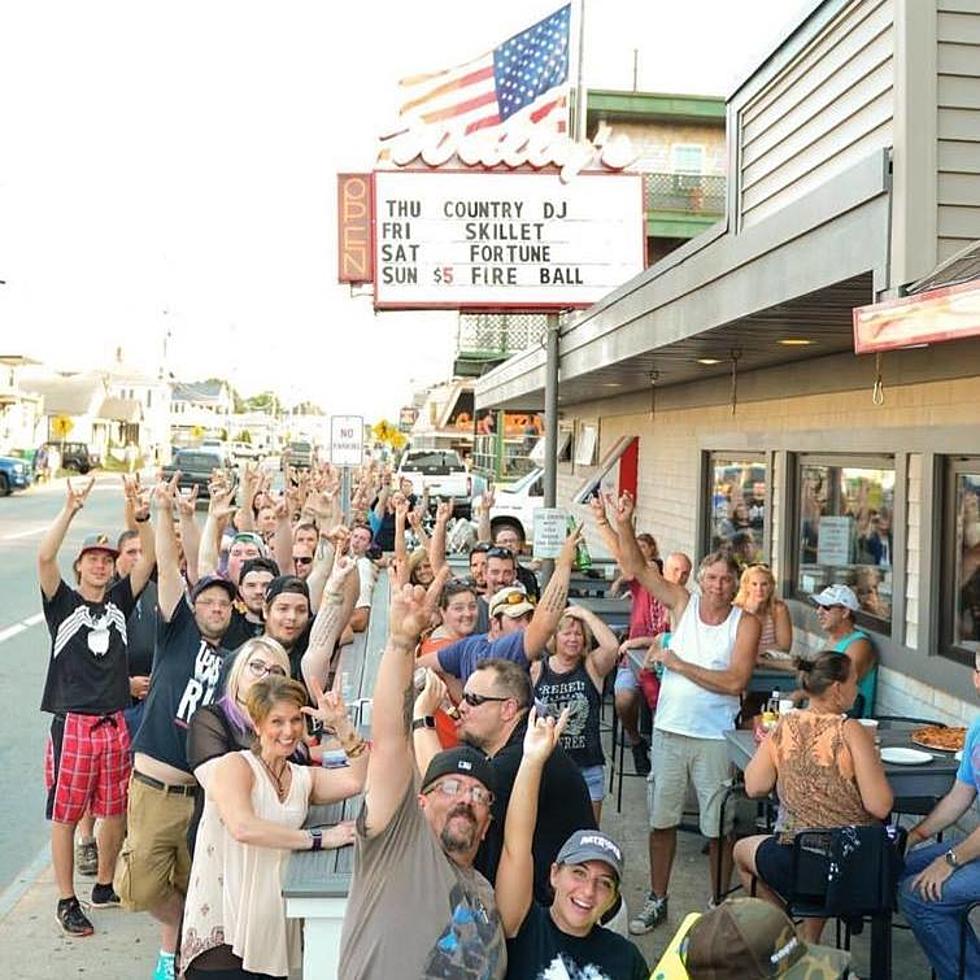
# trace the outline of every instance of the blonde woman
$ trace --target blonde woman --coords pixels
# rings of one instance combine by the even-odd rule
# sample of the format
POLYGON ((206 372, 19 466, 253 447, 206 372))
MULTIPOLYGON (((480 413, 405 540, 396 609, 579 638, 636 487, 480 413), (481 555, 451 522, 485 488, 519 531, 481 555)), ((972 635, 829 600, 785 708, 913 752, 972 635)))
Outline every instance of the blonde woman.
POLYGON ((739 590, 732 604, 755 615, 760 621, 761 629, 757 651, 757 657, 766 651, 774 649, 787 652, 791 649, 793 640, 792 624, 788 608, 784 602, 776 597, 775 578, 767 565, 758 563, 747 566, 740 576, 739 590))
POLYGON ((367 771, 367 744, 349 726, 344 705, 337 694, 317 691, 318 708, 308 708, 306 688, 287 677, 271 674, 250 685, 243 702, 255 734, 253 749, 230 752, 213 761, 204 777, 206 796, 185 906, 181 942, 181 962, 185 977, 261 980, 284 978, 302 962, 298 920, 286 921, 281 891, 286 856, 292 851, 341 847, 354 841, 353 823, 322 829, 303 829, 310 804, 331 803, 360 792, 367 771), (347 769, 329 770, 298 765, 290 761, 305 733, 304 714, 315 717, 336 730, 349 760, 347 769))

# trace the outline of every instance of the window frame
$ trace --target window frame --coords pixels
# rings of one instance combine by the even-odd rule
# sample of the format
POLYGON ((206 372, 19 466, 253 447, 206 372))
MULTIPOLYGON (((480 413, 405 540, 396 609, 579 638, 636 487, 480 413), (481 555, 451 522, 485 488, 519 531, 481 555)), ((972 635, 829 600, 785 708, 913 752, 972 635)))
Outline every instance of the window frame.
POLYGON ((766 505, 761 546, 762 560, 772 565, 771 538, 773 463, 770 450, 746 450, 704 449, 703 454, 701 489, 701 517, 698 530, 698 563, 712 551, 712 535, 714 476, 716 462, 731 465, 745 464, 762 466, 766 473, 766 505))
POLYGON ((811 595, 799 589, 802 468, 807 465, 843 468, 890 469, 894 474, 892 509, 893 526, 892 531, 893 553, 890 568, 892 576, 892 592, 889 617, 887 621, 859 610, 855 615, 855 625, 878 636, 902 642, 902 638, 896 635, 896 606, 906 600, 895 587, 898 577, 895 549, 898 532, 895 524, 898 512, 900 470, 898 457, 896 453, 798 452, 790 455, 789 471, 791 495, 789 513, 791 520, 789 527, 790 559, 786 580, 787 596, 808 607, 812 607, 811 595))
POLYGON ((955 454, 942 457, 941 478, 940 530, 936 561, 939 567, 940 588, 939 593, 937 652, 940 657, 973 668, 975 661, 975 651, 953 644, 953 624, 956 611, 955 581, 956 509, 955 485, 957 476, 966 473, 980 473, 980 455, 965 455, 955 454))

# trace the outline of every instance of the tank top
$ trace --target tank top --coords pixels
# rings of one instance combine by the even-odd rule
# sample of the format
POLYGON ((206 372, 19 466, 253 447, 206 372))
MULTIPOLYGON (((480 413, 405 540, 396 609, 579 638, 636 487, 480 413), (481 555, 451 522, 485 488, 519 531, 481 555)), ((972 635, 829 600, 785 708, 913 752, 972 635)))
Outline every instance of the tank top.
MULTIPOLYGON (((876 661, 872 667, 857 684, 858 700, 849 715, 856 718, 872 718, 875 704, 878 665, 876 661)), ((870 637, 865 631, 857 629, 843 637, 835 644, 833 650, 844 655, 848 647, 857 640, 864 639, 870 641, 870 637)))
POLYGON ((834 714, 824 714, 803 710, 783 715, 770 737, 769 746, 777 773, 777 793, 780 803, 776 829, 781 843, 790 843, 798 829, 875 824, 878 820, 865 810, 856 781, 852 756, 843 733, 846 717, 834 714))
MULTIPOLYGON (((289 850, 239 843, 227 832, 214 801, 208 795, 201 820, 186 899, 181 942, 181 963, 186 968, 197 956, 219 945, 229 945, 247 971, 284 977, 301 964, 300 920, 286 920, 281 890, 289 850)), ((306 819, 313 776, 311 769, 287 762, 291 770, 290 789, 285 801, 280 801, 268 775, 252 751, 239 752, 253 771, 251 802, 256 817, 298 830, 306 819)))
MULTIPOLYGON (((709 691, 676 672, 665 668, 661 681, 661 688, 654 723, 656 729, 690 737, 723 740, 725 731, 734 729, 734 720, 740 708, 740 697, 709 691)), ((710 625, 701 621, 699 613, 700 596, 692 595, 676 628, 672 632, 668 647, 685 661, 709 670, 725 670, 729 668, 742 609, 733 606, 727 618, 719 625, 710 625)))
POLYGON ((545 658, 541 664, 541 672, 534 688, 536 699, 559 711, 570 708, 568 723, 560 739, 562 746, 573 761, 581 768, 603 765, 604 760, 599 731, 600 726, 601 696, 586 668, 584 659, 571 671, 561 673, 550 669, 550 658, 545 658))
POLYGON ((759 617, 761 622, 761 628, 759 641, 757 649, 757 655, 760 655, 766 651, 775 648, 776 644, 776 633, 775 629, 774 616, 770 613, 764 617, 759 617))

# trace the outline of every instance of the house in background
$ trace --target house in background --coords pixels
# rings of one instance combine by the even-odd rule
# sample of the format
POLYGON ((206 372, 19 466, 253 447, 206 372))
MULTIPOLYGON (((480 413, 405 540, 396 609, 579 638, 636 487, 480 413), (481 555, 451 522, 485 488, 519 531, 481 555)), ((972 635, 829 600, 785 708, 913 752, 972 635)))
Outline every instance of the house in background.
POLYGON ((231 417, 234 410, 234 400, 230 385, 222 380, 212 379, 198 382, 172 382, 172 386, 169 424, 172 443, 176 446, 189 445, 198 442, 203 435, 220 433, 224 429, 228 439, 232 433, 226 431, 232 423, 231 417))
MULTIPOLYGON (((101 413, 108 396, 107 380, 104 373, 95 371, 71 374, 59 374, 39 366, 22 377, 23 388, 43 400, 43 421, 38 441, 60 441, 62 437, 55 419, 70 420, 64 438, 68 441, 85 443, 91 452, 105 459, 111 437, 112 419, 103 417, 101 413)), ((109 405, 109 411, 116 407, 109 405)))
POLYGON ((42 441, 43 428, 41 421, 43 416, 42 399, 37 395, 24 390, 20 383, 20 373, 24 366, 33 365, 38 363, 22 355, 0 355, 0 452, 6 453, 15 450, 29 450, 42 441))

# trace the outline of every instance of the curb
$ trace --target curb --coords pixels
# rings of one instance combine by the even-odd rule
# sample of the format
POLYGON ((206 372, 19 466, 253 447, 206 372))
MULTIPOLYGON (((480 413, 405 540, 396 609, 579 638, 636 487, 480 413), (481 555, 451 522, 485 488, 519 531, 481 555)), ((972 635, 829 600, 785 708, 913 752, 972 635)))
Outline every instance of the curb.
POLYGON ((14 880, 0 895, 0 920, 5 919, 41 876, 50 864, 50 846, 47 842, 41 850, 28 865, 17 874, 14 880))

